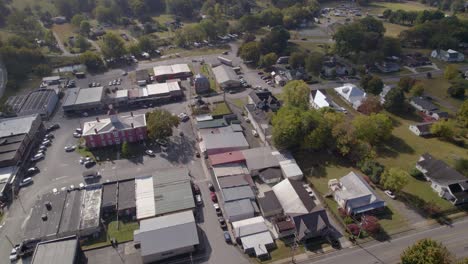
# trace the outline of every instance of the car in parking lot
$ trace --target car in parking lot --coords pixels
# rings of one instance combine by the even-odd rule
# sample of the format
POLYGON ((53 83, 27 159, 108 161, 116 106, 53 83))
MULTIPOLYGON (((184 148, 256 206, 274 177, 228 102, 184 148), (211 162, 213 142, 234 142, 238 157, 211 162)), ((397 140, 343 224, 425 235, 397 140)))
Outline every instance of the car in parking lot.
POLYGON ((40 170, 36 167, 33 167, 29 168, 26 172, 27 175, 33 175, 39 172, 40 170))
POLYGON ((46 146, 50 146, 51 145, 51 141, 46 139, 47 140, 43 140, 41 145, 46 146))
POLYGON ((197 204, 198 205, 202 205, 203 203, 202 198, 200 194, 198 194, 195 196, 195 200, 197 204))
POLYGON ((28 178, 24 178, 20 183, 19 186, 22 187, 26 186, 33 183, 33 179, 30 177, 26 177, 28 178))
POLYGON ((178 117, 180 120, 180 121, 184 122, 188 120, 189 118, 189 116, 185 113, 180 113, 178 116, 178 117))
POLYGON ((252 134, 254 137, 258 137, 259 135, 257 131, 256 130, 252 130, 252 134))
POLYGON ((49 139, 49 140, 54 138, 54 135, 52 134, 46 134, 45 137, 45 139, 49 139))
POLYGON ((44 158, 45 156, 43 153, 39 153, 37 154, 31 158, 31 161, 37 161, 44 158))
POLYGON ((148 149, 148 150, 145 151, 145 153, 149 156, 155 156, 155 155, 154 151, 148 149))
POLYGON ((222 212, 220 208, 218 203, 214 203, 213 205, 215 209, 216 214, 219 216, 223 215, 222 214, 222 212))
POLYGON ((199 186, 197 184, 193 183, 192 184, 193 192, 196 194, 200 194, 201 193, 200 190, 199 186))
POLYGON ((44 151, 48 148, 46 147, 48 146, 41 144, 38 149, 39 151, 46 152, 44 151))
POLYGON ((89 160, 84 162, 84 166, 87 168, 93 167, 96 163, 96 162, 92 160, 89 160))
POLYGON ((60 125, 58 124, 55 124, 51 125, 51 126, 47 128, 47 132, 51 132, 52 131, 60 128, 60 125))

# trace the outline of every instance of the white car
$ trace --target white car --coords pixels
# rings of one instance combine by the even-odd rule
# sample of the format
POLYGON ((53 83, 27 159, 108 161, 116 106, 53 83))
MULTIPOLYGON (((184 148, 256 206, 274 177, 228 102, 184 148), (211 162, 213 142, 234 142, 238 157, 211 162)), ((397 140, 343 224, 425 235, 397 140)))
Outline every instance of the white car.
POLYGON ((154 156, 155 155, 154 151, 150 150, 146 150, 145 153, 149 156, 154 156))
POLYGON ((73 137, 78 138, 82 137, 81 136, 81 133, 75 132, 73 133, 73 137))
POLYGON ((68 145, 64 147, 64 150, 68 152, 74 151, 76 147, 75 145, 68 145))
POLYGON ((185 113, 180 113, 178 116, 180 120, 180 121, 184 122, 188 120, 189 118, 189 116, 185 113))
POLYGON ((42 145, 47 146, 49 146, 51 143, 51 141, 49 140, 43 140, 42 145))
POLYGON ((256 130, 252 130, 252 134, 254 137, 258 137, 259 136, 257 131, 256 130))
POLYGON ((85 188, 85 184, 81 183, 79 183, 79 189, 81 190, 85 188))
POLYGON ((395 194, 391 191, 389 190, 385 190, 384 193, 392 199, 395 199, 396 198, 395 194))
POLYGON ((14 247, 11 251, 9 258, 10 262, 16 261, 18 258, 17 249, 15 248, 14 247))
POLYGON ((80 134, 82 134, 82 132, 83 132, 81 128, 76 128, 75 131, 76 132, 80 134))
POLYGON ((22 187, 26 186, 32 183, 33 183, 33 179, 30 177, 24 179, 20 182, 19 186, 22 187))
POLYGON ((32 159, 31 157, 31 161, 36 161, 41 159, 45 157, 46 156, 42 153, 40 153, 36 154, 32 159))
POLYGON ((52 194, 57 194, 58 193, 58 189, 57 188, 53 188, 52 192, 54 193, 52 194))

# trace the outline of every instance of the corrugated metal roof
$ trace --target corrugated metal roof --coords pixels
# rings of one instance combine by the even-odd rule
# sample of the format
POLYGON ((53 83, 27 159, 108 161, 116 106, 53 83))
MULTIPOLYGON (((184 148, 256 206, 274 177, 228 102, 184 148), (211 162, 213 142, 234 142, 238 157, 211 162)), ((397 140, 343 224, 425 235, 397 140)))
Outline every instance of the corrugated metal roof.
POLYGON ((255 195, 252 190, 253 189, 249 186, 237 186, 239 187, 226 188, 222 189, 222 193, 224 201, 225 202, 234 201, 248 198, 249 199, 255 199, 255 195))
POLYGON ((246 217, 238 220, 242 220, 248 218, 253 217, 255 211, 253 206, 252 205, 252 201, 249 199, 242 199, 242 200, 227 202, 224 205, 225 212, 227 216, 227 217, 230 221, 233 219, 238 219, 238 217, 246 217))
POLYGON ((245 161, 245 159, 241 151, 233 151, 229 152, 211 155, 209 157, 210 161, 213 166, 216 165, 224 164, 229 163, 238 163, 244 161, 245 161))
POLYGON ((235 132, 234 133, 218 134, 209 134, 203 135, 203 139, 205 146, 207 150, 215 149, 234 148, 240 148, 240 149, 250 147, 242 132, 235 132))
POLYGON ((248 174, 249 172, 245 165, 238 163, 233 163, 229 164, 219 165, 213 167, 213 171, 216 177, 223 177, 233 175, 237 175, 248 174))
POLYGON ((137 219, 141 219, 151 217, 155 215, 155 202, 154 198, 153 177, 151 176, 141 176, 135 178, 135 187, 136 211, 137 219))
POLYGON ((63 239, 55 240, 39 243, 36 247, 34 254, 31 261, 31 264, 71 264, 75 263, 75 259, 77 255, 78 241, 77 236, 72 237, 63 239))
POLYGON ((4 137, 8 137, 14 135, 24 134, 29 133, 31 129, 33 124, 36 120, 36 119, 40 118, 39 115, 35 114, 33 115, 32 115, 2 119, 0 121, 0 138, 4 137))
POLYGON ((91 88, 79 89, 78 95, 74 104, 78 105, 80 104, 97 103, 101 102, 101 101, 103 94, 104 88, 102 87, 95 87, 91 88))
POLYGON ((240 83, 239 79, 237 75, 232 68, 225 65, 219 65, 221 66, 214 67, 212 70, 218 83, 222 85, 222 84, 230 82, 240 83))

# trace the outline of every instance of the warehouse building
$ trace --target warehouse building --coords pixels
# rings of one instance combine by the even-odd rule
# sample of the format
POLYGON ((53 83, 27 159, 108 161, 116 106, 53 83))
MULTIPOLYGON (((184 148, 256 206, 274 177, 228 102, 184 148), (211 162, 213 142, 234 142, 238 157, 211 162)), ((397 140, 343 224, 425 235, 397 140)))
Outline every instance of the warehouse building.
POLYGON ((202 140, 200 143, 200 147, 203 152, 205 151, 209 155, 235 151, 238 150, 244 150, 249 148, 249 145, 242 132, 233 132, 235 133, 212 134, 206 134, 202 136, 202 140))
POLYGON ((39 243, 36 247, 32 259, 30 263, 33 264, 83 264, 87 263, 86 257, 81 249, 77 236, 71 236, 39 243))
POLYGON ((42 118, 46 119, 50 117, 54 111, 58 102, 58 97, 57 93, 53 90, 49 89, 41 89, 32 92, 26 95, 10 96, 5 103, 5 104, 10 112, 15 114, 18 116, 22 116, 34 114, 40 114, 42 118))
POLYGON ((241 85, 240 81, 237 75, 232 68, 225 65, 222 65, 215 67, 212 69, 215 76, 216 82, 220 85, 222 89, 227 90, 237 88, 239 88, 241 85))
POLYGON ((199 240, 197 227, 192 211, 184 211, 182 212, 166 215, 143 220, 140 223, 140 229, 134 231, 134 241, 140 243, 142 263, 151 263, 179 255, 194 252, 195 248, 200 242, 199 240))
POLYGON ((120 218, 126 218, 134 220, 136 216, 135 185, 135 179, 129 179, 131 180, 120 181, 118 184, 118 214, 120 218))
POLYGON ((139 86, 143 86, 150 82, 150 77, 147 70, 137 70, 135 76, 136 74, 136 82, 139 86))
POLYGON ((175 64, 173 65, 165 65, 157 66, 153 68, 154 72, 154 76, 157 82, 163 82, 167 80, 174 79, 186 79, 192 76, 193 75, 188 65, 186 64, 175 64))
POLYGON ((147 85, 147 96, 150 97, 156 97, 161 98, 165 97, 174 98, 179 98, 183 96, 183 92, 180 86, 178 81, 167 81, 169 82, 162 83, 158 83, 147 85))
POLYGON ((66 114, 80 113, 88 111, 95 111, 103 109, 103 103, 104 87, 95 87, 93 88, 84 88, 86 89, 78 88, 72 88, 67 90, 67 94, 62 107, 66 114))

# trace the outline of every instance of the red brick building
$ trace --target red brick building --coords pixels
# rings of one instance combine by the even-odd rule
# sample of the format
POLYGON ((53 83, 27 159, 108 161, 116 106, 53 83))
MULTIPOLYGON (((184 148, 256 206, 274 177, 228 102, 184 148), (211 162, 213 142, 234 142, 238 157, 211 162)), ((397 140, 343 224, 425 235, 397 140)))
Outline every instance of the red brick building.
POLYGON ((147 136, 146 118, 144 114, 136 115, 131 114, 126 116, 119 116, 111 110, 108 117, 102 119, 97 117, 95 121, 85 122, 83 125, 83 132, 82 136, 85 140, 87 148, 95 148, 114 145, 118 145, 124 142, 135 142, 145 140, 147 136))

